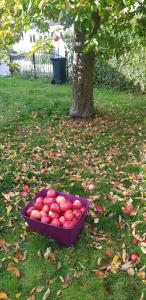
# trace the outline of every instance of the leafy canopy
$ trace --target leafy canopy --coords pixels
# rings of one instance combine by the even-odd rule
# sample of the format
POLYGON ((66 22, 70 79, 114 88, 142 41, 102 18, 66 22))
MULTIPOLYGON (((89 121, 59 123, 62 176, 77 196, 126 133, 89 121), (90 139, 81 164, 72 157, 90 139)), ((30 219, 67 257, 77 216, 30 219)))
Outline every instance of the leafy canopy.
POLYGON ((2 0, 0 3, 0 48, 4 49, 20 39, 23 31, 29 29, 30 26, 37 25, 40 31, 48 31, 49 25, 49 20, 56 20, 61 22, 66 28, 74 24, 80 30, 84 30, 86 33, 86 41, 87 49, 99 47, 97 41, 103 40, 103 47, 106 46, 107 42, 111 42, 111 44, 116 40, 114 36, 118 37, 118 33, 121 32, 127 28, 131 29, 132 26, 131 21, 136 15, 135 27, 137 32, 144 35, 146 5, 144 4, 144 0, 123 0, 119 1, 115 0, 50 0, 2 0), (100 30, 96 31, 95 28, 97 20, 97 15, 100 22, 100 30))

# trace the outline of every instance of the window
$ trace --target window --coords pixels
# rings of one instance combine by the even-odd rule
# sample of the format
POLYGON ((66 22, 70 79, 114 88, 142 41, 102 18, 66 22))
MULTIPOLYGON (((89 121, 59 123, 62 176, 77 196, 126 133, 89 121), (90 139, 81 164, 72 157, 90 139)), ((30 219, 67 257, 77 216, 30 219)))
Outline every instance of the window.
POLYGON ((31 35, 30 36, 30 43, 32 43, 36 41, 35 34, 31 35))

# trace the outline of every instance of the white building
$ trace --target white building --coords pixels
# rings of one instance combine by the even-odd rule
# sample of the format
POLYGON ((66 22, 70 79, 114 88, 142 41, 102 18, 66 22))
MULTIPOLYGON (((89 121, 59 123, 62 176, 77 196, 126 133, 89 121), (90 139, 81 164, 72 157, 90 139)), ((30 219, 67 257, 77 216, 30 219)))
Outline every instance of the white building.
POLYGON ((61 32, 63 32, 63 28, 61 25, 52 23, 50 26, 49 31, 49 32, 44 34, 38 32, 37 28, 32 28, 23 34, 23 38, 17 43, 13 46, 13 49, 18 53, 26 53, 30 51, 31 51, 32 47, 35 43, 36 41, 44 39, 44 37, 49 37, 53 40, 52 41, 54 48, 54 53, 60 56, 64 57, 65 55, 65 44, 61 38, 61 32), (52 37, 55 35, 59 36, 59 40, 58 41, 54 41, 52 37))

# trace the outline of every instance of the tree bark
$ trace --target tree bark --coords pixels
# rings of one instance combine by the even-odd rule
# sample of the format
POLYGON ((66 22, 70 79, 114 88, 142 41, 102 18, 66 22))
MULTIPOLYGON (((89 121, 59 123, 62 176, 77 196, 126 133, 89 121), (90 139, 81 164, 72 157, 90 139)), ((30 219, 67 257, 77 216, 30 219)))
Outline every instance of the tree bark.
POLYGON ((70 115, 73 117, 80 118, 88 118, 94 116, 93 92, 93 78, 94 58, 95 56, 93 51, 87 52, 89 53, 84 53, 85 33, 84 31, 77 31, 75 27, 75 49, 74 53, 73 72, 72 87, 73 97, 73 101, 72 106, 70 111, 70 115))

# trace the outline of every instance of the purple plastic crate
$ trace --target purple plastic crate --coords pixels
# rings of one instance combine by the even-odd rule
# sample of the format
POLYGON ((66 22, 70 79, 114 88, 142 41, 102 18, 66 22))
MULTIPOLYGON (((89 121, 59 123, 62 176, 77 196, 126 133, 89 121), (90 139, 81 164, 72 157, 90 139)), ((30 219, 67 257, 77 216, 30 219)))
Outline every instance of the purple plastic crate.
POLYGON ((88 200, 84 198, 78 197, 60 192, 56 192, 57 197, 58 196, 60 195, 73 202, 77 199, 81 201, 82 205, 86 208, 84 213, 74 226, 74 227, 70 229, 66 229, 58 227, 53 226, 48 224, 44 224, 36 220, 29 218, 26 214, 27 209, 34 204, 38 196, 45 197, 47 194, 48 189, 44 189, 36 194, 36 196, 21 210, 21 214, 22 216, 28 224, 30 228, 33 232, 37 232, 40 234, 45 235, 53 239, 58 243, 64 246, 70 247, 69 246, 74 244, 84 226, 85 217, 86 217, 89 204, 89 200, 88 200))

